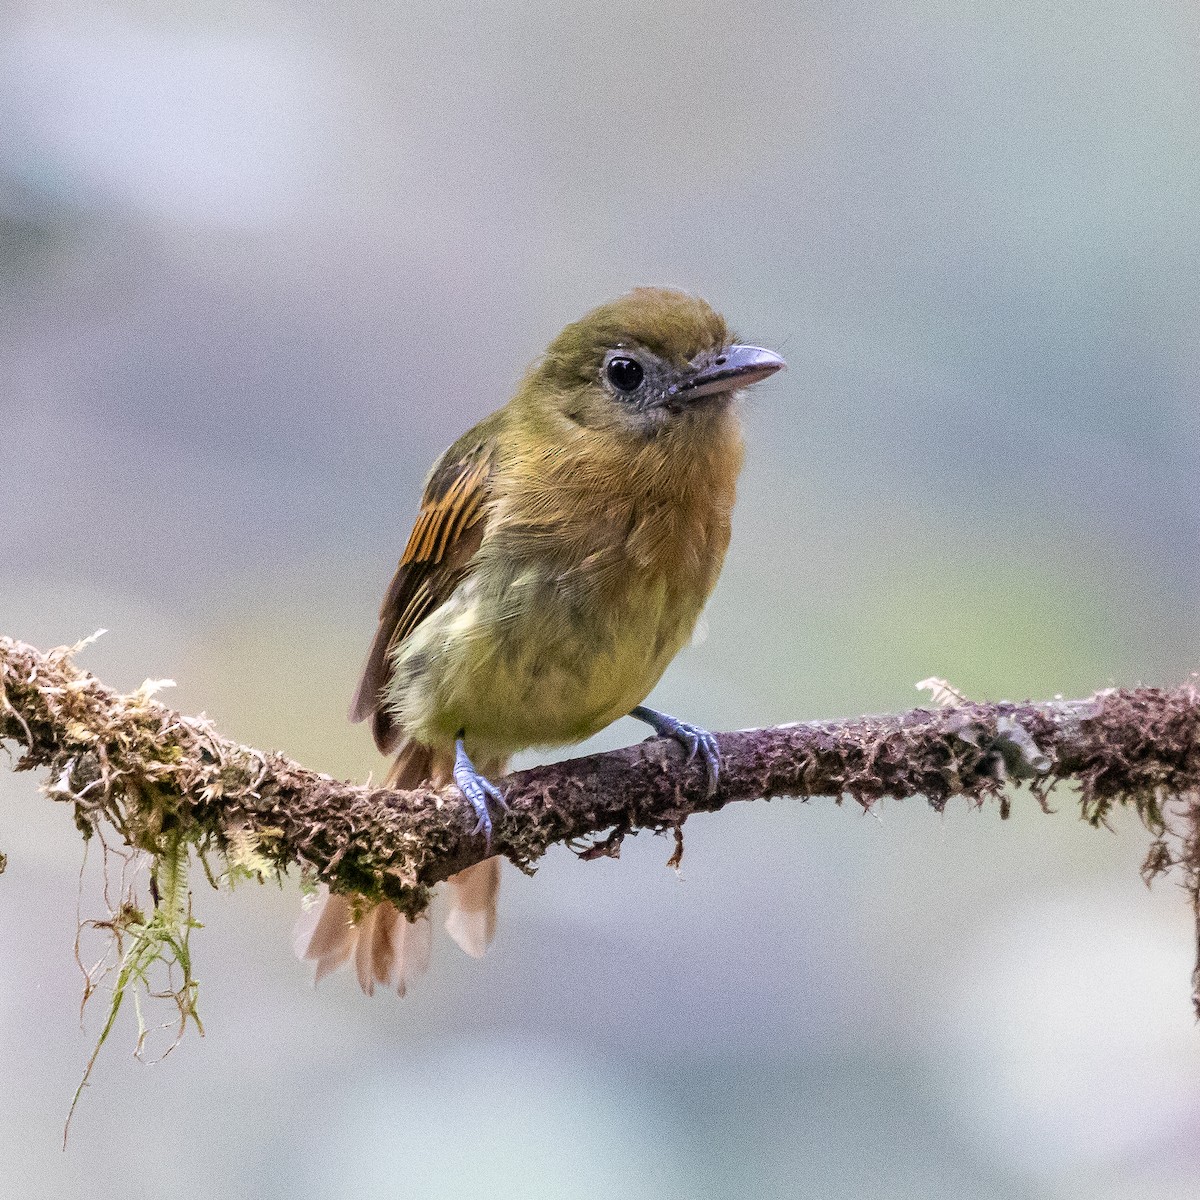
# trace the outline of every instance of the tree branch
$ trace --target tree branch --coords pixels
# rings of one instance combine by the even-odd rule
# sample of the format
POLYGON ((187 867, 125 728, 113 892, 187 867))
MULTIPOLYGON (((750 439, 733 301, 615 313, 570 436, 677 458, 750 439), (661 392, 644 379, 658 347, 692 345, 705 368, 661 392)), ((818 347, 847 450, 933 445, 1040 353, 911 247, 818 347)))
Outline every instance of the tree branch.
POLYGON ((881 798, 923 796, 939 812, 953 795, 980 804, 993 798, 1007 817, 1010 781, 1025 782, 1044 809, 1049 791, 1062 782, 1077 785, 1083 819, 1104 825, 1115 804, 1134 808, 1155 838, 1144 870, 1147 878, 1182 865, 1195 904, 1200 867, 1200 697, 1195 681, 1173 689, 1105 690, 1088 699, 1031 703, 970 703, 944 688, 948 707, 722 734, 720 784, 709 794, 702 764, 684 762, 679 746, 661 739, 509 775, 502 783, 510 810, 497 821, 492 846, 473 833, 474 814, 457 789, 398 791, 352 784, 313 772, 277 753, 255 750, 224 738, 204 719, 181 715, 153 699, 154 684, 122 696, 74 665, 75 646, 45 652, 0 636, 0 740, 21 748, 14 769, 47 771, 46 795, 73 805, 77 824, 86 834, 108 821, 130 845, 160 856, 184 841, 202 852, 279 869, 298 863, 335 889, 390 899, 414 916, 428 904, 430 887, 495 852, 529 872, 551 844, 565 841, 584 857, 617 853, 624 834, 641 829, 678 830, 692 813, 716 811, 735 801, 781 796, 850 798, 867 808, 881 798))

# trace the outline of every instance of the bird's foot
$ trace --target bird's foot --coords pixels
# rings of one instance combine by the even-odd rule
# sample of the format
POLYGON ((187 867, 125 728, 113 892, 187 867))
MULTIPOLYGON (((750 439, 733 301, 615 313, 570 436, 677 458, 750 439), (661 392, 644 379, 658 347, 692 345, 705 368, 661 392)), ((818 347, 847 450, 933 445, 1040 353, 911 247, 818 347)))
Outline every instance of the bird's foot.
POLYGON ((467 753, 462 735, 456 741, 456 753, 453 773, 454 781, 475 812, 478 819, 472 833, 483 831, 489 848, 492 840, 493 823, 488 805, 489 798, 503 810, 507 812, 508 806, 500 789, 478 772, 467 753))
POLYGON ((687 762, 692 760, 699 754, 704 760, 708 781, 708 795, 716 790, 720 767, 720 755, 716 737, 709 731, 644 706, 639 705, 629 713, 630 716, 651 726, 660 737, 669 738, 681 744, 687 752, 687 762))

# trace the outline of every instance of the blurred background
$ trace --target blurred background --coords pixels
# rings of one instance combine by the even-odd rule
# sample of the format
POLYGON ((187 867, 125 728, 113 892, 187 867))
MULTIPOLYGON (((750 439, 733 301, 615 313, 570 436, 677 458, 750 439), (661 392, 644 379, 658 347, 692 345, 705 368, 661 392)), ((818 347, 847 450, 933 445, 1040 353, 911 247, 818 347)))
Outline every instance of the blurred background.
MULTIPOLYGON (((975 698, 1037 698, 1185 678, 1200 658, 1198 430, 1200 279, 1200 10, 1186 0, 800 2, 592 4, 259 0, 160 3, 10 0, 0 23, 0 631, 47 647, 109 628, 81 663, 120 687, 172 676, 172 705, 210 714, 225 733, 360 780, 384 765, 344 713, 429 463, 459 433, 498 404, 560 325, 637 283, 675 284, 706 296, 746 339, 783 350, 791 367, 747 404, 748 457, 730 556, 701 641, 680 656, 653 696, 661 708, 718 729, 910 707, 916 680, 938 673, 975 698)), ((194 951, 207 1032, 152 1069, 132 1062, 133 1014, 123 1014, 61 1153, 60 1128, 102 1014, 80 1031, 73 941, 81 844, 67 813, 39 798, 33 778, 0 775, 0 1158, 13 1195, 161 1197, 741 1197, 1180 1200, 1200 1188, 1200 1041, 1188 998, 1194 934, 1184 892, 1137 878, 1147 836, 1130 820, 1088 831, 1064 793, 1052 818, 1019 797, 1012 816, 886 803, 874 819, 830 802, 753 804, 689 822, 682 880, 666 867, 670 839, 630 839, 619 862, 582 863, 559 848, 531 880, 506 872, 500 936, 481 964, 438 937, 432 972, 401 1002, 332 977, 315 992, 289 947, 298 883, 213 893, 197 873, 194 951)), ((634 741, 645 729, 623 721, 596 745, 634 741)))

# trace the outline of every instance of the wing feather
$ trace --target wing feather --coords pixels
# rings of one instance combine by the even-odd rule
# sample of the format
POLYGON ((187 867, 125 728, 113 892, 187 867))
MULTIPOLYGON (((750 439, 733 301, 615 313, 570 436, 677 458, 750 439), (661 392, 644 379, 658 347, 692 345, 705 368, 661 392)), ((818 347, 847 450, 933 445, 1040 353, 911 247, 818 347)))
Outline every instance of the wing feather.
POLYGON ((350 719, 356 722, 370 718, 376 744, 383 753, 393 752, 405 735, 386 706, 386 693, 395 650, 428 615, 447 600, 466 573, 467 565, 483 541, 495 449, 495 437, 486 435, 482 426, 478 437, 469 435, 446 452, 434 467, 427 482, 420 511, 383 602, 376 634, 351 708, 350 719))

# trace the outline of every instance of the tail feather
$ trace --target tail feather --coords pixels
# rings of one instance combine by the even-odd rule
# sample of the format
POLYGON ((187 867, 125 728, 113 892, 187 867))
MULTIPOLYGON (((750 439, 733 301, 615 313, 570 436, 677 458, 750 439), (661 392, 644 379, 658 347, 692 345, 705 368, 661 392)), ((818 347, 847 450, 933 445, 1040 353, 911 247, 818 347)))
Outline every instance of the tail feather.
POLYGON ((462 950, 473 957, 482 957, 495 934, 497 921, 497 901, 500 882, 500 858, 492 857, 449 877, 450 907, 445 924, 447 931, 462 950))
MULTIPOLYGON (((294 933, 295 952, 301 960, 315 961, 317 982, 353 958, 355 972, 362 991, 372 996, 377 983, 404 995, 409 982, 428 968, 433 930, 426 914, 410 921, 386 900, 360 912, 356 922, 351 899, 321 886, 315 903, 298 917, 294 933)), ((494 856, 449 878, 449 909, 445 927, 454 941, 470 956, 481 957, 495 934, 501 859, 494 856)), ((401 789, 427 784, 440 788, 453 779, 453 756, 413 741, 401 743, 384 785, 401 789)), ((479 765, 485 774, 494 777, 503 774, 507 764, 501 759, 479 765)))
POLYGON ((388 981, 401 997, 405 995, 407 982, 428 969, 432 942, 432 925, 427 915, 423 914, 414 921, 399 918, 394 922, 392 933, 392 957, 393 968, 388 981))
POLYGON ((294 948, 299 959, 316 961, 315 982, 347 962, 354 950, 356 935, 351 904, 345 896, 331 894, 323 884, 315 902, 299 916, 294 931, 294 948))
POLYGON ((444 755, 437 755, 431 747, 407 739, 400 746, 385 778, 384 786, 401 790, 413 788, 423 784, 442 787, 453 778, 453 759, 444 755))
POLYGON ((331 893, 323 885, 315 904, 301 915, 295 926, 294 943, 297 956, 303 960, 316 962, 315 983, 353 958, 358 983, 366 995, 373 995, 376 984, 381 984, 403 996, 409 982, 428 968, 432 926, 425 914, 412 921, 403 916, 389 901, 376 904, 354 921, 351 903, 346 896, 331 893))
MULTIPOLYGON (((482 957, 495 935, 497 924, 497 907, 500 882, 500 858, 492 857, 449 878, 449 908, 445 925, 448 933, 464 952, 476 958, 482 957)), ((439 787, 453 780, 453 759, 447 752, 439 753, 419 743, 406 742, 399 750, 387 777, 387 785, 399 788, 413 787, 426 782, 439 787)), ((479 764, 481 771, 490 778, 505 774, 507 762, 499 759, 479 764)))
MULTIPOLYGON (((382 938, 377 937, 384 910, 392 906, 381 903, 374 906, 362 916, 355 929, 355 941, 354 964, 359 986, 366 995, 373 996, 376 979, 377 947, 385 952, 380 956, 386 958, 380 981, 386 981, 390 973, 391 938, 389 929, 382 938)), ((385 916, 382 924, 388 924, 385 916)))

